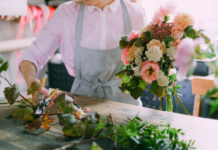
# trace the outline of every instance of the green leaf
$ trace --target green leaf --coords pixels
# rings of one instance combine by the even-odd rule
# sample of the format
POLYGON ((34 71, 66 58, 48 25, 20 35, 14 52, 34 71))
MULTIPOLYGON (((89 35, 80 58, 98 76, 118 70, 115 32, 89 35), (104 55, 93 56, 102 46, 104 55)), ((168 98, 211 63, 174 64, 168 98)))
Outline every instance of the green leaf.
POLYGON ((29 95, 33 93, 34 92, 30 89, 27 89, 27 95, 29 95))
POLYGON ((141 79, 139 79, 139 83, 138 87, 142 89, 143 90, 145 90, 148 83, 141 79))
POLYGON ((68 125, 63 128, 64 135, 68 136, 72 136, 73 132, 73 128, 74 129, 72 125, 68 125))
POLYGON ((90 150, 104 150, 94 142, 93 141, 92 146, 90 150))
POLYGON ((86 127, 85 128, 84 133, 84 137, 87 138, 91 138, 95 136, 96 135, 97 125, 96 123, 88 123, 86 127))
POLYGON ((13 87, 6 87, 4 91, 4 93, 5 97, 10 105, 14 104, 19 95, 19 88, 17 84, 14 84, 13 87))
POLYGON ((70 107, 68 107, 64 109, 63 112, 65 114, 72 114, 73 109, 70 107))
POLYGON ((34 111, 33 110, 31 107, 25 107, 24 112, 26 114, 31 114, 29 115, 33 114, 34 111))
POLYGON ((63 93, 59 95, 58 96, 54 101, 55 103, 64 102, 65 100, 65 93, 63 93))
POLYGON ((114 75, 118 78, 121 79, 122 79, 123 75, 124 77, 125 70, 123 70, 114 75))
POLYGON ((183 85, 179 85, 175 86, 177 88, 175 89, 180 89, 182 86, 183 85))
POLYGON ((28 114, 24 114, 21 119, 24 121, 33 121, 34 119, 34 117, 32 115, 28 114))
POLYGON ((31 85, 31 90, 34 91, 38 91, 42 86, 40 82, 34 81, 31 85))
POLYGON ((140 38, 134 38, 136 39, 132 39, 129 44, 130 44, 130 47, 134 45, 134 43, 140 38))
POLYGON ((119 70, 117 71, 119 71, 123 70, 126 66, 127 65, 121 65, 119 70))
POLYGON ((198 32, 194 29, 189 29, 191 30, 186 31, 186 36, 192 38, 194 38, 197 33, 198 32))
POLYGON ((184 31, 186 32, 193 29, 193 25, 189 25, 191 26, 186 27, 184 31))
POLYGON ((20 108, 16 110, 15 110, 13 114, 13 116, 19 118, 17 117, 21 117, 24 113, 24 109, 20 108))
POLYGON ((135 46, 138 47, 142 47, 144 43, 144 40, 140 38, 135 41, 135 46))
POLYGON ((63 111, 68 108, 68 105, 67 104, 63 102, 59 102, 58 104, 60 112, 61 111, 63 111))
POLYGON ((216 87, 213 88, 208 90, 202 97, 202 99, 203 99, 207 97, 212 97, 213 96, 218 92, 218 88, 216 87))
POLYGON ((126 48, 128 45, 130 41, 127 39, 127 36, 123 36, 120 41, 119 43, 120 47, 121 50, 126 48))
POLYGON ((9 63, 7 59, 6 63, 5 61, 0 68, 0 73, 3 71, 7 71, 8 67, 9 67, 9 63))
POLYGON ((135 99, 137 99, 142 96, 143 92, 143 90, 138 87, 137 88, 130 90, 130 92, 131 96, 135 99))
POLYGON ((130 85, 131 87, 135 87, 139 85, 139 81, 137 79, 133 78, 130 80, 130 85))
POLYGON ((0 63, 1 65, 4 61, 4 58, 0 53, 0 63))
POLYGON ((128 75, 124 75, 122 79, 122 83, 129 83, 131 79, 128 75))
POLYGON ((67 121, 67 124, 72 125, 76 125, 78 121, 77 120, 74 115, 70 115, 68 119, 67 117, 66 123, 67 121))
POLYGON ((214 53, 215 49, 214 44, 210 44, 209 46, 212 52, 214 53))
POLYGON ((157 81, 153 81, 151 85, 151 86, 150 90, 152 94, 155 94, 156 90, 156 89, 158 85, 157 81))

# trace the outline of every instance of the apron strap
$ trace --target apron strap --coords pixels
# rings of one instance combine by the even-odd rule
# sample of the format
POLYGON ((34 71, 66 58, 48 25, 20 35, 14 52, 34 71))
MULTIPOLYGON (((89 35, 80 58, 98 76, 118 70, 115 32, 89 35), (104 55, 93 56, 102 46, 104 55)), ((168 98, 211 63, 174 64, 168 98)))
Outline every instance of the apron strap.
POLYGON ((76 29, 76 45, 80 45, 81 36, 82 34, 83 24, 84 12, 85 4, 83 3, 81 3, 77 18, 76 29))
POLYGON ((126 35, 129 35, 130 34, 132 29, 131 26, 129 14, 126 6, 123 0, 120 0, 122 8, 123 15, 124 19, 124 23, 125 27, 126 35))

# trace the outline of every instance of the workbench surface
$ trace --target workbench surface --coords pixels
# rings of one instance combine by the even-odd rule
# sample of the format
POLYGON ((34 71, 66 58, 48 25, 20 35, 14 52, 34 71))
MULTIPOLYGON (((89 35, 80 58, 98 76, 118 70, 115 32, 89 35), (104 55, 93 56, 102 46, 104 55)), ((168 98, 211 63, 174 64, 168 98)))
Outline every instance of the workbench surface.
MULTIPOLYGON (((216 120, 202 118, 184 115, 151 109, 147 108, 143 108, 136 106, 105 100, 93 98, 82 96, 74 96, 76 104, 80 105, 84 109, 87 107, 91 109, 91 111, 96 111, 104 116, 109 115, 109 113, 112 113, 115 123, 120 124, 124 124, 128 121, 127 118, 134 118, 140 110, 139 116, 143 121, 147 121, 151 123, 159 123, 166 120, 171 122, 171 127, 179 128, 182 129, 186 136, 180 136, 179 139, 191 140, 195 140, 195 146, 197 150, 218 150, 218 121, 216 120)), ((12 113, 17 108, 16 105, 10 106, 6 105, 4 106, 0 105, 0 150, 44 150, 57 148, 81 139, 76 139, 70 138, 63 136, 62 127, 58 125, 58 120, 56 116, 52 116, 53 122, 49 131, 46 131, 42 128, 36 131, 34 128, 31 132, 28 132, 27 127, 20 119, 5 119, 8 115, 12 113)), ((113 150, 113 145, 110 140, 104 139, 100 139, 96 142, 105 150, 113 150)), ((70 149, 77 150, 89 150, 92 142, 84 144, 70 149)))

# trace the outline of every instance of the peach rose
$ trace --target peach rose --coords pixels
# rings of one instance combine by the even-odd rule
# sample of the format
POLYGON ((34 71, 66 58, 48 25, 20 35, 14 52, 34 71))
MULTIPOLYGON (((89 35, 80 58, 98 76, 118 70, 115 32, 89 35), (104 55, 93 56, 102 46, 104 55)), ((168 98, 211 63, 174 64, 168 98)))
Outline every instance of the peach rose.
POLYGON ((152 83, 153 81, 157 80, 157 75, 156 75, 160 68, 158 64, 159 63, 149 61, 149 60, 145 61, 141 64, 141 66, 142 68, 140 74, 141 72, 141 78, 148 83, 152 83))
POLYGON ((183 29, 182 28, 178 26, 174 26, 172 29, 171 35, 172 39, 177 40, 182 38, 183 36, 183 29))
POLYGON ((130 40, 137 38, 139 38, 140 34, 139 36, 139 31, 132 31, 128 37, 127 39, 130 40))

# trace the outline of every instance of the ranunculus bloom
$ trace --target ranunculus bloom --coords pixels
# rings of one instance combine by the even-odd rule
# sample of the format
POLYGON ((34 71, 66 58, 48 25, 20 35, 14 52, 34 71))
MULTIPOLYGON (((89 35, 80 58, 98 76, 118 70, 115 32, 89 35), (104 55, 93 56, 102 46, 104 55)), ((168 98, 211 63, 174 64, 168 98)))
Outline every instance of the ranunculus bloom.
POLYGON ((174 66, 178 68, 179 69, 178 72, 177 76, 178 80, 183 79, 184 79, 192 67, 196 65, 194 61, 193 60, 194 58, 195 48, 200 45, 205 43, 205 40, 203 38, 199 38, 194 40, 190 38, 187 38, 183 40, 182 41, 178 46, 178 49, 177 54, 175 58, 174 66))
POLYGON ((127 48, 123 49, 121 57, 121 60, 125 63, 123 64, 129 65, 130 63, 131 62, 127 61, 128 49, 130 47, 125 47, 127 48))
POLYGON ((141 78, 148 83, 151 83, 157 79, 157 75, 156 75, 160 68, 158 64, 159 63, 149 61, 149 60, 145 61, 141 64, 142 69, 141 67, 141 73, 140 71, 141 75, 141 78))
POLYGON ((183 36, 183 30, 184 32, 183 28, 182 28, 178 26, 174 26, 172 29, 171 35, 172 39, 177 40, 182 38, 183 36))
POLYGON ((132 31, 128 37, 126 38, 129 40, 136 39, 134 38, 139 38, 140 34, 139 36, 139 31, 132 31))

